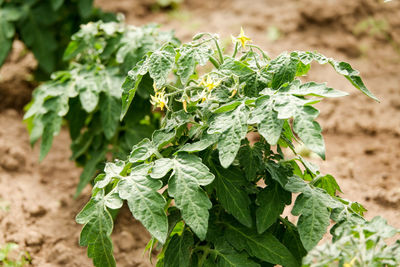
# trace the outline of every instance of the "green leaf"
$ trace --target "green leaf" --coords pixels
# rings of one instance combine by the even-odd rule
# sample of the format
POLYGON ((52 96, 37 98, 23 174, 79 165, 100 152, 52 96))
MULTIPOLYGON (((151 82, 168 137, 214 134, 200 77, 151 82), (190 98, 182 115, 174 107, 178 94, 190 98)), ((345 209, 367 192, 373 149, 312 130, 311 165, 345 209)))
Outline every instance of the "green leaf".
POLYGON ((273 77, 271 83, 271 88, 276 89, 280 88, 283 85, 289 83, 293 81, 296 75, 297 71, 297 65, 299 61, 298 58, 291 54, 289 55, 285 53, 279 56, 275 59, 271 61, 267 70, 269 72, 273 73, 273 77))
POLYGON ((304 256, 308 254, 304 247, 302 243, 297 229, 296 226, 291 223, 287 221, 285 222, 286 230, 284 234, 282 242, 291 252, 296 258, 299 262, 301 262, 304 256))
POLYGON ((109 140, 114 136, 116 132, 119 125, 119 116, 121 111, 120 104, 118 99, 108 94, 103 94, 103 95, 99 104, 101 121, 105 136, 109 140))
POLYGON ((291 193, 285 190, 277 183, 272 183, 260 191, 257 195, 256 203, 258 206, 256 210, 256 219, 257 229, 258 233, 262 233, 270 227, 274 223, 284 210, 285 206, 291 204, 291 193))
POLYGON ((230 103, 221 106, 213 112, 216 113, 222 113, 230 111, 235 109, 241 104, 243 103, 240 101, 235 101, 231 102, 228 102, 230 103))
POLYGON ((63 59, 64 61, 68 61, 76 57, 76 56, 84 51, 86 47, 86 43, 84 42, 80 42, 76 40, 72 40, 68 45, 65 51, 64 50, 63 59))
POLYGON ((170 241, 167 248, 165 252, 164 267, 186 267, 190 266, 191 247, 192 247, 194 242, 193 237, 190 231, 185 230, 182 235, 175 234, 170 241))
POLYGON ((289 171, 289 169, 283 165, 282 164, 278 164, 272 161, 268 161, 265 166, 272 179, 279 183, 284 188, 288 180, 288 177, 292 175, 291 171, 289 171))
POLYGON ((219 158, 222 166, 226 168, 230 166, 236 157, 241 145, 241 140, 244 139, 247 133, 247 125, 248 111, 245 106, 240 106, 234 110, 224 113, 216 114, 212 120, 209 127, 208 132, 210 134, 221 134, 218 142, 219 158))
POLYGON ((0 51, 0 66, 1 66, 7 57, 12 45, 13 40, 15 32, 15 28, 13 24, 10 22, 4 19, 4 14, 7 10, 1 10, 0 8, 0 17, 1 15, 0 22, 0 44, 1 42, 0 51))
POLYGON ((228 224, 226 230, 225 235, 228 241, 236 250, 240 251, 245 250, 252 256, 264 261, 275 264, 279 264, 288 267, 296 267, 300 265, 297 261, 287 248, 274 236, 268 232, 264 232, 263 234, 259 234, 253 230, 237 224, 228 224))
POLYGON ((301 113, 295 115, 293 125, 293 129, 294 131, 309 149, 310 149, 318 155, 323 159, 325 159, 325 144, 321 132, 322 130, 319 124, 314 120, 319 114, 318 110, 310 106, 306 106, 301 109, 301 113))
POLYGON ((97 168, 96 168, 99 163, 105 160, 106 150, 101 150, 99 151, 90 151, 89 153, 90 157, 88 161, 86 162, 82 173, 81 172, 80 180, 77 187, 76 192, 74 196, 75 197, 79 196, 82 191, 85 187, 93 178, 96 172, 97 168))
POLYGON ((55 66, 55 52, 57 48, 57 42, 54 35, 51 31, 46 28, 40 20, 45 18, 45 19, 50 22, 55 19, 55 15, 51 7, 52 6, 43 5, 31 10, 30 13, 26 20, 20 21, 19 25, 21 37, 27 47, 31 49, 35 56, 38 61, 39 65, 46 73, 50 73, 54 70, 55 66))
POLYGON ((326 86, 326 83, 323 83, 319 84, 314 82, 310 82, 303 84, 301 84, 299 80, 295 80, 288 88, 288 92, 294 95, 299 96, 307 96, 307 95, 323 97, 340 97, 348 95, 348 93, 333 89, 326 86))
POLYGON ((43 133, 44 126, 42 121, 42 117, 40 114, 39 116, 35 116, 33 119, 32 117, 24 120, 27 124, 28 126, 29 136, 30 134, 29 139, 30 145, 33 146, 42 135, 43 133))
POLYGON ((79 0, 78 3, 78 10, 80 15, 84 18, 85 18, 89 17, 92 12, 93 6, 93 0, 79 0))
POLYGON ((197 152, 205 150, 207 148, 212 145, 216 143, 218 139, 218 136, 216 135, 205 134, 199 141, 192 143, 187 143, 178 151, 187 152, 197 152))
POLYGON ((256 108, 251 111, 249 119, 249 124, 258 123, 258 130, 261 135, 265 138, 270 145, 276 145, 280 137, 283 128, 284 120, 278 118, 278 114, 273 108, 273 99, 268 96, 264 96, 257 99, 255 103, 256 103, 256 108))
POLYGON ((51 4, 54 11, 58 10, 63 4, 64 0, 51 0, 51 4))
POLYGON ((311 63, 314 59, 315 60, 320 64, 324 64, 328 63, 329 59, 323 55, 317 52, 302 51, 299 51, 291 53, 293 54, 297 54, 299 58, 299 59, 302 63, 307 65, 311 63))
POLYGON ((367 89, 360 76, 358 71, 353 69, 349 63, 343 62, 338 62, 331 58, 328 58, 316 52, 306 52, 298 51, 291 54, 296 53, 303 64, 309 64, 312 60, 316 60, 320 64, 324 64, 329 63, 337 72, 345 77, 351 82, 353 86, 369 97, 379 102, 379 100, 367 89))
POLYGON ((295 204, 292 210, 292 214, 296 216, 300 215, 297 225, 301 240, 305 249, 309 251, 315 246, 316 246, 326 232, 327 228, 330 223, 330 213, 328 209, 329 204, 326 197, 324 197, 323 193, 308 186, 304 181, 297 177, 290 177, 288 183, 284 188, 292 192, 302 192, 302 194, 297 197, 295 204))
POLYGON ((289 94, 284 94, 274 97, 275 102, 273 108, 274 110, 278 112, 278 119, 288 119, 293 117, 301 111, 302 107, 308 104, 312 101, 310 100, 302 99, 293 95, 289 94))
POLYGON ((83 109, 88 113, 89 113, 93 112, 96 108, 99 102, 99 95, 100 91, 99 86, 100 86, 99 82, 100 82, 98 77, 84 76, 82 78, 86 77, 85 78, 85 80, 81 81, 79 85, 79 98, 83 109))
POLYGON ((261 171, 264 167, 263 158, 263 153, 264 145, 258 142, 251 146, 247 144, 241 147, 238 155, 240 164, 242 165, 245 172, 245 175, 248 181, 255 181, 257 177, 257 172, 261 171))
POLYGON ((43 160, 50 150, 53 141, 53 137, 58 134, 61 128, 62 120, 62 118, 57 115, 57 114, 53 112, 49 112, 44 115, 43 116, 42 121, 44 126, 41 144, 40 148, 40 152, 39 161, 43 160))
POLYGON ((74 160, 81 156, 88 151, 89 148, 93 141, 94 136, 93 135, 91 132, 87 131, 80 135, 79 135, 77 139, 73 140, 73 141, 70 147, 72 151, 72 154, 71 159, 74 160))
POLYGON ((220 66, 219 71, 229 76, 233 74, 232 73, 242 78, 247 78, 251 75, 254 75, 255 72, 247 65, 244 63, 240 61, 229 58, 224 59, 224 63, 220 66))
POLYGON ((103 199, 94 196, 86 205, 81 212, 77 215, 76 220, 79 224, 85 224, 81 232, 79 243, 82 246, 88 246, 87 252, 88 256, 93 259, 93 264, 97 267, 112 267, 116 266, 115 260, 112 253, 113 249, 112 242, 110 237, 113 227, 113 221, 111 216, 106 207, 103 199))
POLYGON ((303 62, 299 61, 297 67, 296 75, 295 75, 296 77, 301 76, 303 76, 307 74, 311 67, 311 65, 309 64, 304 64, 303 62))
POLYGON ((129 157, 129 161, 133 163, 140 162, 142 162, 146 160, 156 153, 158 153, 157 147, 147 138, 145 138, 140 142, 133 147, 129 157))
POLYGON ((98 188, 103 188, 107 186, 111 182, 113 178, 121 179, 120 173, 123 171, 125 167, 125 163, 122 161, 117 161, 117 160, 114 162, 107 162, 105 165, 104 169, 104 173, 97 176, 95 180, 95 187, 98 188), (103 175, 101 180, 99 177, 100 176, 103 175))
POLYGON ((158 180, 150 179, 147 175, 150 166, 140 165, 132 170, 130 174, 118 183, 119 194, 121 198, 127 200, 129 208, 135 218, 140 221, 143 225, 150 233, 154 237, 162 243, 166 242, 168 231, 168 223, 167 216, 164 209, 166 202, 163 196, 156 191, 162 188, 162 182, 158 180))
POLYGON ((153 179, 158 179, 163 178, 172 168, 173 170, 173 160, 168 158, 162 158, 155 161, 151 172, 150 175, 153 179))
POLYGON ((186 223, 201 240, 204 240, 207 232, 209 212, 208 211, 212 205, 207 195, 201 187, 209 184, 214 180, 214 176, 205 165, 201 162, 201 158, 191 154, 183 153, 179 153, 174 159, 162 159, 156 161, 150 176, 154 178, 159 178, 166 175, 171 168, 173 170, 168 183, 168 192, 170 196, 174 198, 176 207, 181 210, 183 219, 186 223), (160 167, 162 171, 157 171, 160 167))
POLYGON ((183 84, 187 83, 190 77, 195 71, 195 69, 198 64, 202 66, 206 64, 209 58, 213 53, 208 43, 204 43, 204 44, 196 46, 188 45, 184 45, 180 48, 178 53, 179 57, 177 61, 177 73, 180 77, 183 84))
POLYGON ((133 69, 129 71, 127 76, 122 86, 123 91, 122 94, 122 109, 120 117, 120 120, 122 120, 126 114, 129 108, 138 88, 141 82, 143 77, 147 72, 148 70, 147 65, 144 65, 144 61, 142 59, 142 61, 135 65, 133 69))
POLYGON ((168 45, 152 53, 148 58, 145 63, 149 66, 149 72, 150 76, 154 81, 156 88, 161 88, 167 83, 167 79, 174 65, 175 57, 175 51, 172 45, 168 45))
POLYGON ((333 176, 328 174, 329 175, 322 176, 317 178, 317 180, 312 184, 315 186, 323 189, 330 195, 335 197, 336 191, 342 192, 334 177, 333 176))
POLYGON ((158 149, 160 149, 172 142, 176 135, 176 131, 175 130, 169 131, 164 130, 166 129, 158 129, 160 130, 155 130, 152 135, 152 139, 153 143, 157 146, 158 149))
POLYGON ((351 82, 353 86, 360 90, 364 94, 378 102, 380 101, 367 89, 362 80, 360 76, 358 75, 359 73, 358 71, 353 69, 350 64, 349 64, 345 62, 338 62, 331 59, 329 62, 334 68, 338 73, 343 75, 351 82))
POLYGON ((213 169, 216 175, 215 184, 217 195, 218 200, 226 210, 227 212, 231 214, 240 222, 244 225, 248 227, 252 227, 252 218, 249 206, 251 202, 247 192, 243 188, 247 183, 245 176, 238 168, 231 167, 226 169, 216 166, 213 169))
POLYGON ((222 239, 218 239, 220 240, 215 244, 215 248, 212 252, 218 255, 218 262, 216 265, 213 261, 212 266, 225 267, 256 267, 261 266, 250 259, 249 260, 249 255, 245 252, 239 253, 226 241, 222 239))

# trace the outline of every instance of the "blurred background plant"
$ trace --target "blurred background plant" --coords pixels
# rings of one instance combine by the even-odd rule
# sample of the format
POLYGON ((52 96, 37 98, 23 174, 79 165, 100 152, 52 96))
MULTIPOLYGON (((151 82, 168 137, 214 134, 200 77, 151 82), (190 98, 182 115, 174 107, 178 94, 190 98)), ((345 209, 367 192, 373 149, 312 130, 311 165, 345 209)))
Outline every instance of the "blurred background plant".
MULTIPOLYGON (((370 16, 356 24, 353 30, 354 35, 357 36, 368 35, 368 36, 376 39, 380 39, 390 44, 399 56, 400 54, 400 44, 393 38, 392 34, 392 30, 389 23, 388 23, 387 19, 383 18, 375 18, 370 16)), ((372 48, 367 45, 363 45, 361 48, 362 51, 364 51, 372 48)))
POLYGON ((0 265, 4 267, 22 267, 31 262, 31 257, 30 257, 29 253, 22 251, 18 251, 19 247, 17 244, 13 243, 6 243, 5 245, 1 246, 0 247, 0 265))
POLYGON ((10 207, 9 204, 11 204, 7 201, 1 198, 0 199, 0 211, 8 212, 10 207))
POLYGON ((308 253, 304 260, 304 266, 317 267, 330 267, 337 266, 350 267, 373 266, 380 266, 393 267, 400 266, 400 240, 395 241, 392 245, 388 245, 388 239, 395 237, 400 231, 387 224, 386 220, 381 217, 376 217, 371 220, 363 223, 355 224, 347 222, 332 228, 331 233, 333 236, 333 242, 326 242, 322 245, 316 247, 308 253))
POLYGON ((52 74, 52 79, 39 86, 33 93, 33 99, 27 106, 24 118, 28 126, 31 145, 35 144, 41 136, 40 155, 42 161, 51 148, 54 136, 58 134, 64 121, 68 124, 71 140, 72 159, 80 166, 84 167, 77 190, 77 196, 82 190, 93 178, 97 170, 103 169, 106 159, 118 158, 123 159, 135 144, 146 137, 150 137, 152 132, 158 128, 161 113, 152 111, 148 100, 153 90, 153 84, 147 76, 143 77, 141 87, 128 115, 120 122, 122 86, 125 77, 129 69, 142 59, 145 54, 158 48, 167 42, 179 43, 172 31, 166 32, 159 31, 159 26, 153 24, 140 27, 126 25, 123 21, 106 23, 99 21, 86 24, 82 26, 80 31, 74 34, 64 54, 64 58, 69 64, 69 68, 52 74))
POLYGON ((93 0, 0 0, 0 66, 4 63, 10 51, 14 39, 18 39, 22 40, 27 48, 32 51, 38 62, 38 68, 36 72, 36 79, 41 80, 47 79, 53 71, 63 68, 66 64, 62 60, 62 56, 72 34, 79 30, 80 25, 89 21, 101 19, 105 21, 115 20, 115 16, 111 13, 104 13, 99 9, 93 7, 93 0))
POLYGON ((179 6, 179 5, 183 3, 183 0, 156 0, 156 5, 157 5, 162 8, 170 7, 175 8, 179 6))

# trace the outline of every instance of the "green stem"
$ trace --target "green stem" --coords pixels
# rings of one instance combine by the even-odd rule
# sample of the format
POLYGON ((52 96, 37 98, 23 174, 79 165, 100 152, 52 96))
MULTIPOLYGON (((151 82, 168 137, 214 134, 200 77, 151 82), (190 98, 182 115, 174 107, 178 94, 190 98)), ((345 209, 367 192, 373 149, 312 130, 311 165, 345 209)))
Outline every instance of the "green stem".
POLYGON ((260 52, 263 56, 265 58, 269 60, 271 60, 271 58, 259 47, 255 45, 247 44, 246 45, 246 46, 254 48, 260 51, 260 52))
POLYGON ((238 42, 236 42, 235 45, 234 51, 232 55, 232 58, 235 58, 238 51, 238 42))
POLYGON ((209 39, 205 39, 201 42, 194 44, 193 47, 197 47, 202 45, 203 44, 208 42, 214 39, 214 37, 210 37, 209 39))
POLYGON ((209 59, 212 64, 218 69, 219 69, 220 65, 216 59, 212 56, 211 55, 209 59))
POLYGON ((292 226, 288 220, 284 218, 283 219, 280 215, 278 218, 285 226, 289 228, 289 227, 293 227, 292 226))
POLYGON ((219 43, 217 39, 213 38, 214 41, 217 49, 220 60, 220 63, 223 64, 224 62, 224 60, 221 48, 220 49, 219 43))
POLYGON ((256 65, 258 69, 261 69, 261 66, 260 66, 255 54, 252 48, 250 48, 251 53, 252 52, 254 60, 255 60, 256 65))
POLYGON ((157 151, 154 151, 155 156, 159 159, 164 157, 157 151))
POLYGON ((192 79, 191 78, 188 82, 188 86, 189 85, 192 83, 196 84, 197 86, 198 82, 192 79))
POLYGON ((211 250, 209 246, 201 246, 203 253, 202 257, 200 258, 198 263, 198 267, 202 267, 204 264, 204 263, 208 256, 211 250))
POLYGON ((182 92, 176 91, 171 93, 165 94, 166 98, 167 97, 173 96, 178 94, 182 92))
POLYGON ((176 91, 180 91, 182 90, 172 85, 168 84, 166 84, 165 87, 174 92, 176 91))

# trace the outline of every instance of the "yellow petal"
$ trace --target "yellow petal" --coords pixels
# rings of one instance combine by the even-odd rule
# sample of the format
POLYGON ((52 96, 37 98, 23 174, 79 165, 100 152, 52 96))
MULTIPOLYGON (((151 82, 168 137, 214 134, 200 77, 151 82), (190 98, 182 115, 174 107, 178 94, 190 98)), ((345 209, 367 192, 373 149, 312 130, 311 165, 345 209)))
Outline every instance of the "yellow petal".
POLYGON ((183 107, 185 112, 187 113, 187 103, 185 99, 183 102, 183 107))
POLYGON ((243 31, 243 27, 241 27, 240 36, 245 36, 244 29, 243 31))
POLYGON ((205 77, 202 77, 201 81, 199 82, 199 86, 201 86, 201 85, 205 84, 205 77))
POLYGON ((237 39, 241 44, 244 49, 245 47, 245 46, 248 42, 252 42, 252 40, 248 37, 246 36, 242 27, 241 28, 240 34, 237 38, 237 39))

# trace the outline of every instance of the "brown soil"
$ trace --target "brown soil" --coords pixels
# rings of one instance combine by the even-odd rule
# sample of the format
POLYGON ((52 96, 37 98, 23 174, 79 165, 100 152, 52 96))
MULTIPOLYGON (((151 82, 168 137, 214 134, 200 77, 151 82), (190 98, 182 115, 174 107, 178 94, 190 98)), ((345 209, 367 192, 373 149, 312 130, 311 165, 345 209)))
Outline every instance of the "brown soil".
MULTIPOLYGON (((327 66, 314 66, 307 80, 326 81, 332 87, 350 92, 350 96, 340 99, 327 100, 322 104, 320 121, 323 127, 327 146, 327 158, 325 162, 315 159, 324 172, 333 174, 340 184, 346 198, 363 203, 368 210, 366 218, 381 215, 388 219, 389 223, 400 228, 400 100, 399 88, 400 79, 397 73, 400 68, 400 56, 398 49, 400 42, 400 1, 384 4, 380 1, 366 0, 349 1, 343 0, 320 1, 316 0, 291 1, 265 0, 223 0, 219 1, 189 0, 177 11, 152 12, 146 1, 122 0, 118 1, 98 0, 97 4, 105 9, 124 13, 128 23, 139 25, 150 22, 156 22, 164 25, 163 29, 175 29, 178 37, 187 41, 194 33, 204 31, 219 33, 224 43, 229 44, 231 33, 236 35, 242 25, 251 38, 273 56, 285 50, 317 50, 325 55, 350 62, 356 69, 360 70, 367 86, 381 101, 380 105, 354 90, 348 81, 340 77, 327 66), (377 20, 384 19, 389 28, 374 35, 362 32, 355 35, 357 24, 371 18, 377 20), (270 39, 268 32, 279 29, 280 37, 276 40, 270 39)), ((72 198, 81 170, 68 160, 70 154, 68 133, 64 129, 56 139, 48 157, 39 165, 37 149, 31 150, 25 126, 21 122, 21 108, 29 99, 31 89, 29 76, 35 64, 31 54, 21 55, 21 45, 17 43, 11 56, 0 72, 0 156, 0 205, 9 205, 9 212, 0 207, 0 244, 7 242, 16 242, 33 257, 32 266, 91 266, 91 262, 86 256, 86 249, 78 247, 78 238, 81 227, 74 222, 74 217, 88 199, 90 192, 89 187, 77 201, 72 198)), ((118 218, 113 238, 118 266, 152 266, 141 254, 149 236, 140 224, 132 219, 129 211, 123 210, 118 218)))

